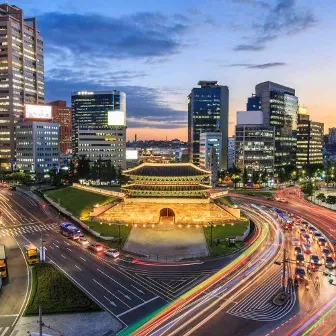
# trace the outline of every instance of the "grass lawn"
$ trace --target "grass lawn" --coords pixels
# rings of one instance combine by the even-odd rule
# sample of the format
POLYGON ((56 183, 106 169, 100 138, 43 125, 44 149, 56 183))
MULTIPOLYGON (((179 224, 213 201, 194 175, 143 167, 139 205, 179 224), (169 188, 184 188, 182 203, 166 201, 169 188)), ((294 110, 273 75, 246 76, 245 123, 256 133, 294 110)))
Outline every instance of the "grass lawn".
MULTIPOLYGON (((100 224, 100 222, 92 221, 84 221, 84 223, 90 227, 93 230, 101 234, 102 236, 119 238, 119 226, 115 224, 111 224, 111 225, 104 223, 100 224)), ((126 241, 131 229, 131 226, 121 225, 120 224, 121 247, 126 241)), ((120 246, 119 242, 112 242, 104 241, 104 244, 108 245, 112 247, 116 247, 120 246)))
POLYGON ((235 207, 235 205, 232 201, 230 197, 226 196, 216 199, 216 203, 217 202, 220 204, 226 205, 230 207, 235 207))
POLYGON ((103 205, 115 200, 114 198, 74 188, 75 187, 68 187, 59 189, 47 191, 45 194, 49 197, 56 202, 60 201, 60 205, 79 218, 88 218, 90 212, 95 204, 103 205))
POLYGON ((243 242, 238 242, 233 246, 227 246, 225 242, 221 242, 221 243, 217 245, 217 238, 222 239, 229 237, 241 235, 244 233, 247 227, 247 221, 241 221, 243 222, 234 223, 234 225, 228 224, 224 226, 218 225, 212 228, 212 238, 213 244, 212 248, 210 243, 211 239, 211 227, 205 227, 204 230, 205 238, 206 238, 209 250, 211 256, 218 256, 227 254, 231 253, 235 251, 243 245, 243 242))
POLYGON ((38 315, 39 304, 41 305, 43 310, 43 314, 53 314, 64 313, 101 311, 102 309, 77 287, 57 269, 52 264, 40 263, 42 264, 37 264, 32 267, 32 289, 28 304, 25 311, 24 315, 38 315))
POLYGON ((271 196, 273 195, 275 191, 271 191, 255 190, 252 189, 248 190, 232 190, 233 193, 242 194, 247 194, 245 195, 251 194, 255 194, 257 196, 267 196, 265 197, 271 196))

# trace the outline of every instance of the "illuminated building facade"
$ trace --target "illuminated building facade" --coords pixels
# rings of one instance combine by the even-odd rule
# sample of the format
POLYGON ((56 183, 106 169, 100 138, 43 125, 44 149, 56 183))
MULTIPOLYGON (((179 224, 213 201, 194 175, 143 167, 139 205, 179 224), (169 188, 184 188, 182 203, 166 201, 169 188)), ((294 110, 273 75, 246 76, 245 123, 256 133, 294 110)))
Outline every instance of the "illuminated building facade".
POLYGON ((60 127, 60 152, 66 155, 71 154, 72 150, 72 115, 71 108, 66 106, 66 102, 62 100, 57 100, 59 101, 55 101, 47 103, 52 106, 52 116, 55 122, 59 123, 60 127))
POLYGON ((7 4, 0 4, 0 42, 1 46, 0 57, 0 152, 1 168, 10 169, 15 157, 15 127, 19 120, 23 117, 25 103, 43 103, 44 99, 44 50, 43 39, 38 31, 35 18, 24 19, 22 10, 16 6, 12 6, 7 4))
POLYGON ((54 122, 46 121, 25 120, 19 122, 16 127, 16 169, 28 172, 46 173, 54 169, 59 169, 59 124, 54 122))
POLYGON ((79 91, 72 93, 72 145, 73 153, 79 156, 86 155, 92 161, 100 159, 104 161, 110 161, 117 167, 126 168, 126 94, 119 91, 79 91))
POLYGON ((296 157, 296 138, 295 134, 297 127, 297 121, 298 99, 295 95, 295 90, 291 88, 275 83, 268 81, 255 86, 255 96, 260 99, 260 108, 263 113, 263 122, 264 126, 275 126, 275 155, 274 164, 276 169, 290 165, 294 165, 296 157))
POLYGON ((306 109, 304 110, 299 108, 298 113, 297 141, 296 164, 298 168, 302 168, 306 165, 319 164, 323 164, 323 143, 324 125, 323 123, 311 121, 306 109))
POLYGON ((204 169, 210 170, 211 164, 211 151, 214 150, 217 158, 217 172, 219 169, 221 161, 222 149, 221 150, 222 142, 222 136, 221 132, 202 132, 200 135, 200 155, 199 166, 204 169))
POLYGON ((189 161, 194 163, 196 165, 200 165, 200 134, 203 132, 214 132, 218 131, 222 133, 221 155, 220 170, 227 169, 227 153, 228 131, 229 90, 227 86, 218 85, 216 81, 198 81, 199 88, 193 88, 188 97, 188 131, 189 153, 189 161))
POLYGON ((233 136, 228 138, 228 169, 232 169, 235 163, 235 137, 233 136))
POLYGON ((122 189, 128 197, 192 197, 201 198, 207 197, 206 192, 211 186, 201 184, 201 181, 210 177, 210 172, 200 168, 190 163, 154 164, 156 163, 144 163, 136 167, 123 172, 123 174, 131 179, 133 183, 122 186, 122 189))
POLYGON ((237 113, 237 123, 235 133, 235 166, 242 171, 246 169, 248 173, 257 172, 261 173, 266 170, 269 174, 274 172, 275 143, 274 139, 275 131, 275 126, 263 126, 263 116, 261 111, 246 111, 237 113))

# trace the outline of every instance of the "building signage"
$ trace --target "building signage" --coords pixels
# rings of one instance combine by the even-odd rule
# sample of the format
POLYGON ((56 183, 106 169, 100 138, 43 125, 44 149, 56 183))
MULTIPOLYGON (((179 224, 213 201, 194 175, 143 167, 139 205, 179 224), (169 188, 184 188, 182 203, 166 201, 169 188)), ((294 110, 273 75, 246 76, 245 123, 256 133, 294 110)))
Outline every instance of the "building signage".
POLYGON ((125 126, 126 124, 125 116, 125 112, 118 110, 114 111, 108 111, 108 125, 111 126, 125 126))
POLYGON ((52 119, 52 107, 47 105, 26 104, 25 107, 25 119, 45 120, 49 120, 52 119))

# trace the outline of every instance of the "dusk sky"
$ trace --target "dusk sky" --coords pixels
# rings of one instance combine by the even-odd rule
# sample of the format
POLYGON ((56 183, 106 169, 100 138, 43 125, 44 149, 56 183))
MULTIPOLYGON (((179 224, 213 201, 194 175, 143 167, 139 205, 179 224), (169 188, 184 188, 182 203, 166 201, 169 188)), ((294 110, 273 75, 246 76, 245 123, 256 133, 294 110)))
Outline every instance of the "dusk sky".
POLYGON ((133 139, 136 132, 139 139, 187 139, 187 96, 199 80, 217 80, 220 84, 230 86, 230 135, 234 133, 236 111, 245 109, 247 97, 253 92, 256 84, 268 80, 295 88, 300 104, 306 105, 313 120, 325 123, 325 134, 329 127, 336 126, 335 90, 336 74, 335 58, 336 52, 336 0, 330 0, 168 0, 128 0, 124 1, 88 0, 19 0, 11 3, 23 8, 26 17, 33 16, 38 17, 38 27, 44 39, 45 49, 45 83, 46 101, 64 99, 70 103, 70 92, 78 90, 102 90, 117 89, 127 93, 127 138, 133 139))

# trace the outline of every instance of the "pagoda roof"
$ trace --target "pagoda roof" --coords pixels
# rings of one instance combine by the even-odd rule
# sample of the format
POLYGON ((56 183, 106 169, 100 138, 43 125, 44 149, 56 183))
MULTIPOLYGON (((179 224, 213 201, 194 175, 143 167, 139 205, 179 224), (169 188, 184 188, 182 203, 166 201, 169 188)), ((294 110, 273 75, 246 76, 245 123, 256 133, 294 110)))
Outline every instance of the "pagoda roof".
POLYGON ((129 184, 131 185, 126 185, 122 186, 122 189, 129 190, 136 190, 149 191, 153 190, 158 191, 208 191, 211 187, 209 186, 200 184, 196 185, 149 185, 129 184))
POLYGON ((204 176, 210 176, 211 172, 200 168, 191 163, 169 163, 165 164, 157 163, 143 163, 136 167, 123 171, 123 174, 130 177, 135 176, 141 176, 164 177, 174 177, 174 176, 178 177, 199 176, 199 177, 204 176))

